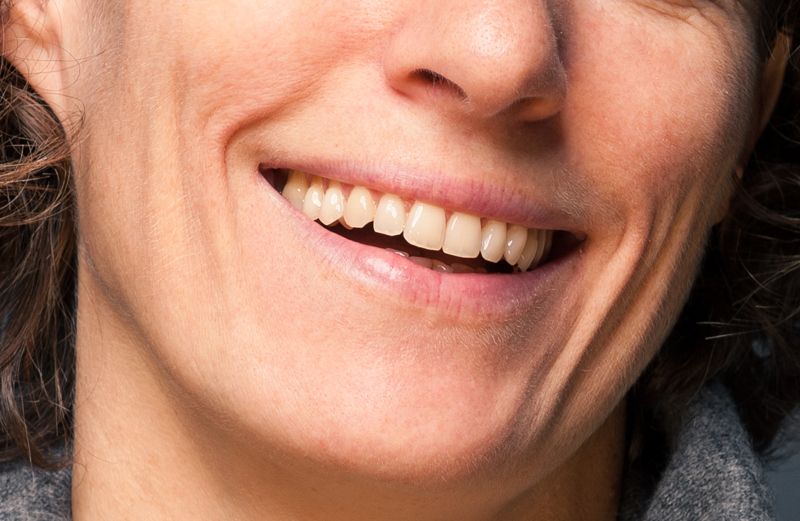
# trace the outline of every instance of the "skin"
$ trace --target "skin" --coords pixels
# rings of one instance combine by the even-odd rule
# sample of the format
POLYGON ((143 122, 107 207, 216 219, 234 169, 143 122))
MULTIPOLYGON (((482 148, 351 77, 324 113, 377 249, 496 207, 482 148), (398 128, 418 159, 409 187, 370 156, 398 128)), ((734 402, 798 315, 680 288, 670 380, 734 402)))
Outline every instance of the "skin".
POLYGON ((79 229, 78 371, 73 506, 75 519, 539 519, 614 519, 624 454, 624 395, 660 346, 686 297, 709 230, 726 212, 733 176, 762 120, 759 85, 766 84, 753 54, 754 28, 747 6, 735 1, 619 0, 366 1, 89 1, 24 0, 14 3, 4 34, 6 52, 62 119, 74 145, 79 229), (512 312, 475 314, 464 299, 460 308, 388 294, 360 271, 319 260, 308 227, 257 177, 257 165, 275 159, 349 161, 377 174, 410 166, 454 184, 487 183, 544 203, 552 221, 587 237, 572 261, 512 312), (450 82, 426 83, 414 70, 433 70, 450 82))

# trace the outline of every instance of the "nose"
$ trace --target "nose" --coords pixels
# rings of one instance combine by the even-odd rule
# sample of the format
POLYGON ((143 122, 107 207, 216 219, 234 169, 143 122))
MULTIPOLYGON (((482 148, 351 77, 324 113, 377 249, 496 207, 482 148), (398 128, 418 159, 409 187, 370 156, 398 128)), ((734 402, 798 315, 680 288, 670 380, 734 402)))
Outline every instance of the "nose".
POLYGON ((566 93, 566 76, 558 45, 555 18, 548 5, 549 0, 439 0, 432 2, 424 0, 414 4, 420 7, 404 18, 399 28, 391 37, 383 63, 385 76, 393 89, 416 102, 431 104, 440 109, 455 110, 475 117, 492 118, 503 115, 527 121, 545 120, 560 112, 566 93))

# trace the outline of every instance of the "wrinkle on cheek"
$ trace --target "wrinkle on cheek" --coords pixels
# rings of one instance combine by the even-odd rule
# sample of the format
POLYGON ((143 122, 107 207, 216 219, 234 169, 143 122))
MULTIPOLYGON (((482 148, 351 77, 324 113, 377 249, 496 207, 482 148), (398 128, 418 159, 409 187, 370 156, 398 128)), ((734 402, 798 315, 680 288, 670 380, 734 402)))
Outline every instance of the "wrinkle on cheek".
POLYGON ((172 74, 172 89, 188 111, 181 115, 182 123, 197 129, 199 134, 211 135, 216 139, 223 139, 231 124, 245 125, 247 119, 274 117, 281 111, 288 110, 322 90, 320 86, 330 82, 331 74, 349 64, 364 59, 362 54, 379 52, 373 41, 382 28, 371 13, 354 13, 337 3, 328 5, 299 0, 288 4, 265 0, 251 9, 240 9, 221 2, 217 8, 204 9, 201 16, 164 16, 168 19, 181 21, 171 26, 155 28, 158 33, 173 34, 169 55, 161 65, 172 74), (224 27, 209 21, 225 20, 224 27), (209 33, 209 26, 217 27, 209 33))
POLYGON ((681 34, 697 45, 713 46, 723 55, 734 50, 739 50, 737 58, 744 57, 750 60, 754 58, 752 50, 755 39, 755 12, 752 2, 742 2, 738 0, 631 0, 632 4, 645 16, 646 21, 665 31, 682 30, 681 34), (688 29, 690 33, 682 32, 688 29))
POLYGON ((587 74, 595 79, 591 90, 575 97, 593 101, 571 107, 567 115, 581 121, 581 125, 569 125, 568 146, 579 152, 572 154, 584 162, 576 168, 594 178, 590 185, 600 191, 592 196, 594 201, 605 201, 620 212, 616 218, 606 212, 606 217, 638 228, 648 222, 658 222, 659 233, 654 236, 646 230, 640 230, 641 236, 658 243, 678 213, 704 213, 704 205, 710 212, 729 191, 728 179, 744 137, 741 121, 743 94, 736 84, 743 79, 728 66, 718 62, 710 68, 705 61, 681 60, 680 52, 672 56, 662 50, 660 45, 651 45, 651 49, 642 46, 623 57, 590 58, 588 62, 604 64, 587 74), (635 59, 643 49, 655 58, 644 64, 636 63, 635 59), (620 70, 628 76, 620 78, 620 70))
POLYGON ((725 9, 719 1, 699 0, 633 0, 634 4, 655 14, 694 25, 697 23, 698 19, 707 22, 716 23, 715 20, 725 9))

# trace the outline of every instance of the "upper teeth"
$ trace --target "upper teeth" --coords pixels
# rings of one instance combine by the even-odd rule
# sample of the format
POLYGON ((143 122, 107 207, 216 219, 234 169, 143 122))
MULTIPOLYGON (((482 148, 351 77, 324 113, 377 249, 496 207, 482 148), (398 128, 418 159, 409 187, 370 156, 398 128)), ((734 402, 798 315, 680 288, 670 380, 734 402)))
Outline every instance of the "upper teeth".
POLYGON ((451 212, 432 204, 419 201, 409 203, 395 195, 386 193, 374 198, 373 192, 364 187, 354 186, 345 195, 346 189, 338 182, 292 170, 281 193, 292 205, 312 219, 330 225, 339 222, 349 228, 361 228, 372 222, 374 231, 389 236, 402 235, 409 244, 428 250, 443 250, 446 254, 463 258, 477 258, 480 254, 486 261, 497 262, 504 258, 512 266, 516 265, 522 272, 534 267, 549 253, 553 235, 551 230, 529 229, 522 226, 459 212, 451 212))

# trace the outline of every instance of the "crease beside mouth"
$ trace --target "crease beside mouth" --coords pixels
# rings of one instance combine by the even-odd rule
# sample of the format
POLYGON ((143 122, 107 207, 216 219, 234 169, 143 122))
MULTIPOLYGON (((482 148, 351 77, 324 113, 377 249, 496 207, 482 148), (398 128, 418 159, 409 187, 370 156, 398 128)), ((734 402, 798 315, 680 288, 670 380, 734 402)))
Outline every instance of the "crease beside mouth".
POLYGON ((360 186, 344 186, 336 181, 296 171, 259 165, 259 171, 263 178, 294 207, 331 232, 358 243, 389 250, 417 264, 440 272, 509 274, 530 271, 571 251, 581 242, 573 235, 565 231, 527 229, 519 226, 443 209, 420 201, 409 202, 391 194, 379 193, 360 186))

